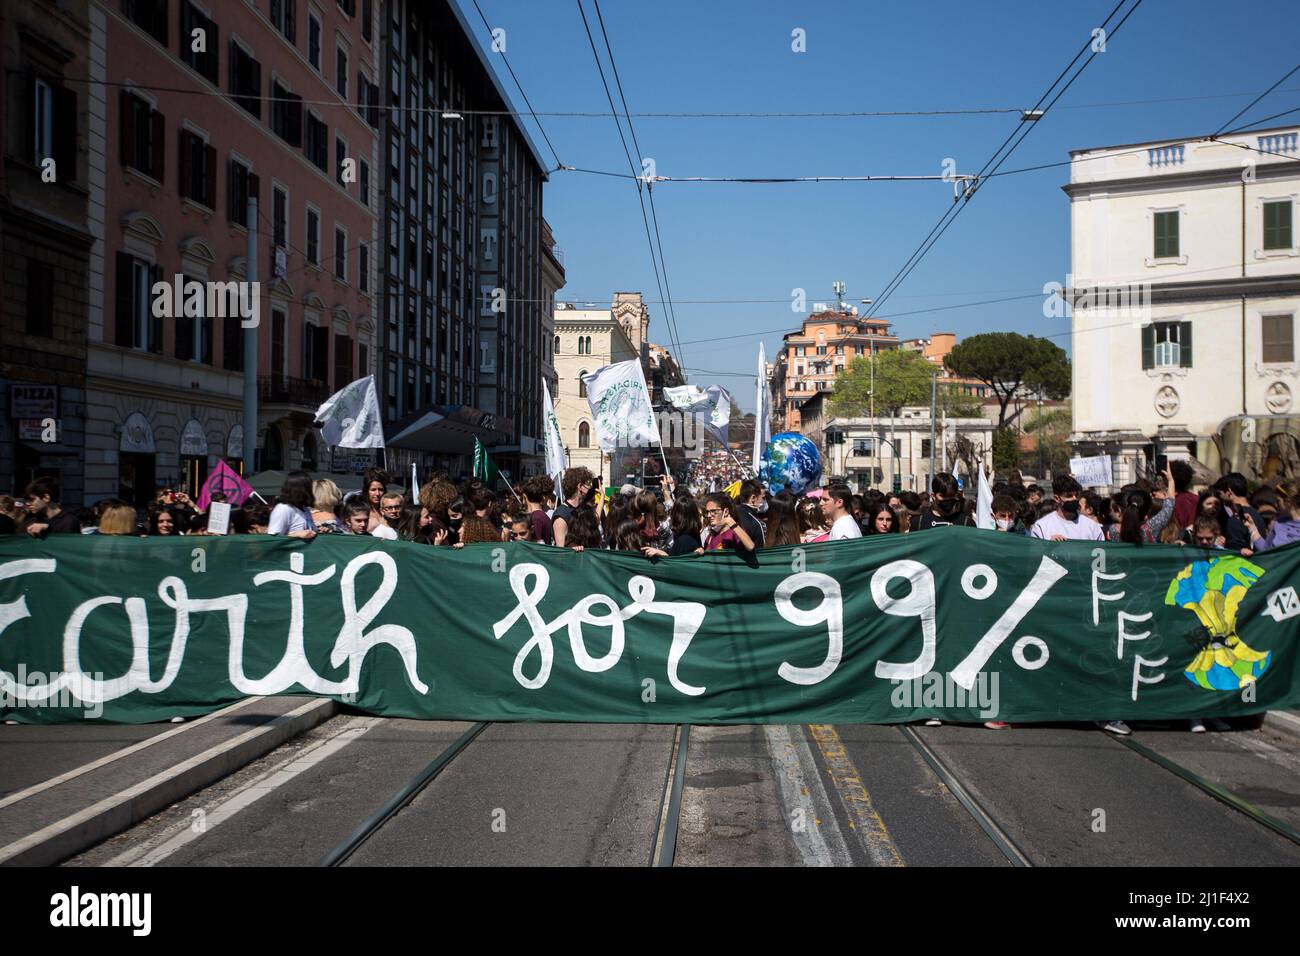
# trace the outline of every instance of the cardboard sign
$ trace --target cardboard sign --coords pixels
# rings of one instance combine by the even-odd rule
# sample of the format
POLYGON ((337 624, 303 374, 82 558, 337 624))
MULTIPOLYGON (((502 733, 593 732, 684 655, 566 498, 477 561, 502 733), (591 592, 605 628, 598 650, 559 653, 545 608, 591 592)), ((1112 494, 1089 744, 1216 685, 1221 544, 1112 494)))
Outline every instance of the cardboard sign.
POLYGON ((1071 458, 1069 462, 1071 473, 1083 488, 1113 485, 1112 468, 1112 458, 1107 455, 1079 458, 1071 458))
POLYGON ((207 533, 214 535, 225 535, 229 533, 229 525, 231 510, 231 504, 223 502, 212 502, 208 509, 207 533))

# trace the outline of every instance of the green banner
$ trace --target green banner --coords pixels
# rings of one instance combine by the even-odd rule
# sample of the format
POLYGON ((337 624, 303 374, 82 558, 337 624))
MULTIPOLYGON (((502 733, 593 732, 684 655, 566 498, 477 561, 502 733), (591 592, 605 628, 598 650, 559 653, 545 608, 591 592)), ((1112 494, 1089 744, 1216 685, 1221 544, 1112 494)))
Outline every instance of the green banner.
POLYGON ((1300 704, 1300 546, 1248 557, 1190 548, 1046 542, 959 527, 920 533, 761 551, 751 557, 722 552, 653 561, 635 553, 576 552, 525 543, 475 545, 460 550, 350 536, 321 536, 313 541, 260 536, 153 538, 53 535, 46 541, 0 537, 0 717, 22 721, 151 721, 202 713, 250 695, 305 694, 334 697, 367 712, 389 716, 450 719, 689 723, 899 722, 931 716, 954 722, 1174 718, 1237 715, 1300 704))

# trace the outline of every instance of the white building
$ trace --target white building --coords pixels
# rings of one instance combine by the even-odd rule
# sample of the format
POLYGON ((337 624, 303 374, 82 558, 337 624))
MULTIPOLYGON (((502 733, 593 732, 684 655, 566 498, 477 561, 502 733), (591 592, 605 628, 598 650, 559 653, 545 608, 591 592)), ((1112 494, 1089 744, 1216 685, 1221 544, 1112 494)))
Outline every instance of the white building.
MULTIPOLYGON (((899 490, 929 491, 931 444, 931 423, 929 407, 904 407, 897 418, 828 418, 824 423, 823 478, 843 477, 857 493, 875 487, 886 490, 892 488, 897 474, 899 490)), ((959 439, 966 439, 973 454, 992 472, 992 440, 994 424, 986 418, 940 418, 935 423, 935 473, 952 473, 959 439)), ((971 460, 957 468, 963 479, 970 471, 971 460)))
POLYGON ((1170 140, 1073 151, 1070 181, 1072 274, 1066 296, 1072 307, 1073 443, 1079 454, 1113 454, 1117 485, 1141 476, 1159 455, 1197 458, 1216 474, 1236 469, 1257 480, 1295 469, 1300 459, 1300 412, 1295 397, 1300 381, 1295 345, 1296 312, 1300 306, 1300 254, 1294 222, 1300 188, 1300 127, 1293 126, 1207 139, 1170 140))

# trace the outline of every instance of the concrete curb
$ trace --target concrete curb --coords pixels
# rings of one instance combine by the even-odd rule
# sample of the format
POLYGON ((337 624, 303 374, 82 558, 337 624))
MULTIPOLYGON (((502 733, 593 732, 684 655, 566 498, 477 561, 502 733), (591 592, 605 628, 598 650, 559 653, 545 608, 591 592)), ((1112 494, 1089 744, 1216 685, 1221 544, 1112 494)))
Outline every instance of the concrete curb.
POLYGON ((1288 736, 1295 740, 1300 741, 1300 715, 1289 711, 1270 711, 1265 714, 1262 726, 1268 729, 1288 736))
POLYGON ((322 723, 339 712, 334 700, 313 699, 299 707, 195 756, 0 849, 0 865, 50 866, 83 851, 122 831, 164 808, 225 777, 268 753, 288 740, 322 723))

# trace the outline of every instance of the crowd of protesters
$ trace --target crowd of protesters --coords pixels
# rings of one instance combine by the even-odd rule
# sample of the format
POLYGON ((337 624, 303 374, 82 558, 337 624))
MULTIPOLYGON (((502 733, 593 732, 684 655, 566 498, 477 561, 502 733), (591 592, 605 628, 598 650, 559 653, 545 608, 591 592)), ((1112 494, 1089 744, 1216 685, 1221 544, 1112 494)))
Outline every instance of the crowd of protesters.
MULTIPOLYGON (((256 497, 230 509, 227 533, 280 535, 310 540, 320 534, 358 535, 456 548, 474 544, 524 541, 574 550, 601 549, 639 553, 649 560, 727 550, 746 554, 762 549, 881 535, 917 533, 947 526, 976 527, 975 501, 963 495, 954 476, 935 476, 928 494, 867 490, 859 495, 840 483, 812 489, 801 495, 768 492, 758 480, 730 477, 743 472, 736 462, 712 459, 696 465, 684 490, 668 475, 657 489, 626 486, 606 497, 598 477, 585 467, 568 468, 558 481, 535 475, 500 493, 476 479, 455 481, 445 474, 432 474, 413 497, 379 468, 366 471, 359 490, 346 494, 330 479, 315 480, 305 471, 290 472, 271 504, 256 497)), ((1190 465, 1175 460, 1156 481, 1138 480, 1108 497, 1086 493, 1070 474, 1055 476, 1049 489, 1023 483, 1018 472, 991 485, 993 532, 1044 539, 1123 542, 1139 547, 1174 546, 1251 555, 1300 540, 1300 481, 1289 480, 1250 489, 1244 476, 1234 472, 1195 492, 1190 465)), ((162 487, 145 509, 108 497, 92 507, 62 508, 57 481, 43 477, 27 486, 23 500, 0 495, 0 534, 74 533, 149 537, 208 534, 209 515, 183 492, 162 487)), ((1102 724, 1113 733, 1130 733, 1123 721, 1102 724)), ((1192 731, 1204 731, 1204 721, 1194 720, 1192 731)))
MULTIPOLYGON (((520 540, 562 547, 639 551, 655 558, 719 550, 747 551, 873 535, 914 533, 947 526, 975 527, 975 503, 947 473, 934 477, 929 493, 868 491, 859 494, 834 483, 796 495, 787 491, 771 494, 754 478, 730 482, 731 492, 692 483, 681 491, 670 475, 655 489, 628 485, 605 497, 598 476, 582 467, 567 469, 558 483, 545 476, 533 476, 501 492, 476 479, 453 481, 447 474, 433 473, 413 497, 380 469, 367 470, 358 489, 346 494, 332 481, 294 470, 270 503, 256 496, 230 509, 228 533, 281 535, 309 539, 323 533, 359 535, 445 546, 520 540)), ((1174 545, 1228 551, 1247 556, 1300 540, 1300 481, 1289 480, 1250 489, 1244 475, 1232 472, 1201 491, 1192 491, 1193 471, 1187 463, 1175 460, 1157 480, 1138 480, 1108 497, 1085 492, 1071 475, 1057 475, 1049 488, 1023 483, 1018 474, 992 484, 992 519, 996 532, 1056 541, 1071 540, 1126 542, 1137 546, 1174 545)), ((54 533, 160 536, 207 534, 209 514, 181 490, 163 487, 144 509, 112 497, 88 507, 63 508, 57 480, 41 477, 27 486, 23 499, 0 495, 0 534, 24 533, 42 537, 54 533)))

